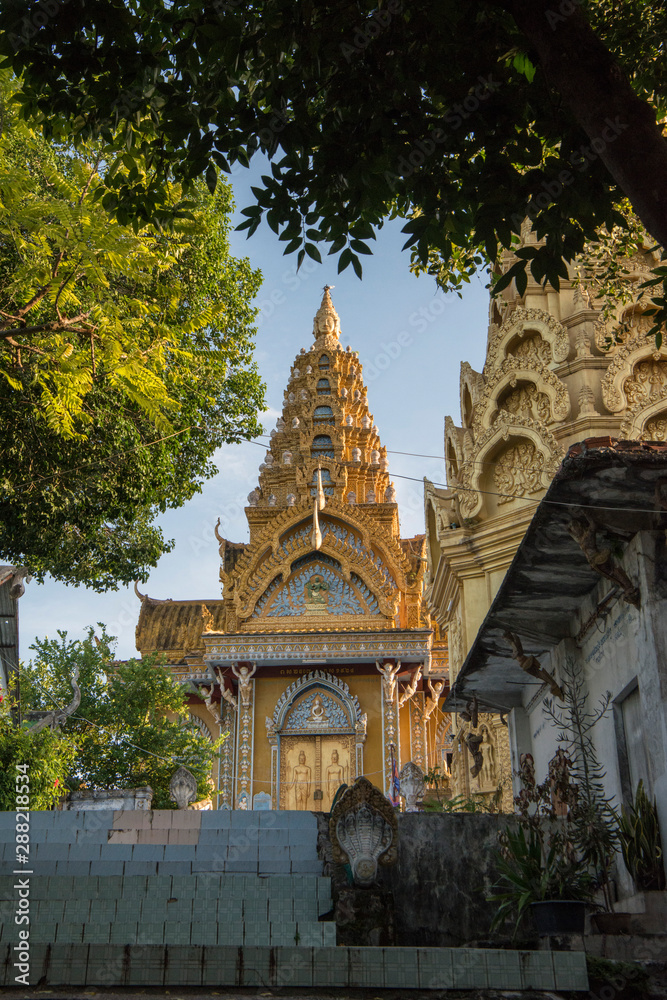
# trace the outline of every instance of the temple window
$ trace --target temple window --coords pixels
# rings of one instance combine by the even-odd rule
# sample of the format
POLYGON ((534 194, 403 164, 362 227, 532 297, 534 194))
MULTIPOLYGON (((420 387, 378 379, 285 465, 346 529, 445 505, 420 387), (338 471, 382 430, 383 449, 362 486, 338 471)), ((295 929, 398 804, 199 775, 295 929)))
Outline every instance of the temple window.
POLYGON ((330 395, 331 391, 329 380, 324 378, 318 380, 317 385, 317 393, 321 395, 330 395))
POLYGON ((320 370, 328 370, 330 366, 329 357, 324 353, 319 360, 318 366, 320 370))
POLYGON ((317 406, 314 411, 313 417, 315 423, 319 423, 334 424, 334 415, 331 407, 327 406, 317 406))
POLYGON ((313 438, 311 449, 311 457, 315 458, 324 457, 335 458, 334 446, 331 438, 327 435, 318 435, 313 438))

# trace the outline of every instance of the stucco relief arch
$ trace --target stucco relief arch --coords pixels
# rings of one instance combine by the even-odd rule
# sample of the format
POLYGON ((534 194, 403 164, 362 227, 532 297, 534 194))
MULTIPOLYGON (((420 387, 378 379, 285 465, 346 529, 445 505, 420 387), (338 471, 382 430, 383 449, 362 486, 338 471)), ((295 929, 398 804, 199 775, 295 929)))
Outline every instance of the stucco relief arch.
POLYGON ((553 362, 559 363, 567 359, 570 348, 568 333, 565 327, 545 310, 517 307, 504 322, 489 346, 483 374, 488 378, 505 360, 508 346, 517 337, 526 338, 537 333, 550 345, 553 362))
POLYGON ((481 491, 481 482, 487 470, 497 462, 497 456, 511 444, 519 445, 523 440, 531 443, 542 460, 541 477, 543 489, 547 488, 561 461, 564 451, 549 430, 537 421, 514 422, 509 420, 501 413, 498 421, 488 429, 478 443, 474 460, 467 465, 463 482, 466 488, 459 496, 460 508, 464 517, 471 518, 476 516, 482 508, 484 501, 484 495, 481 491))
POLYGON ((550 370, 542 367, 518 366, 515 359, 507 358, 488 379, 485 387, 483 400, 478 407, 474 427, 476 441, 492 426, 495 417, 500 411, 500 400, 505 390, 527 382, 533 384, 538 391, 548 397, 552 420, 559 421, 566 420, 570 412, 570 400, 565 384, 550 370))
MULTIPOLYGON (((667 347, 657 349, 654 344, 647 343, 646 336, 641 336, 622 346, 608 368, 601 382, 602 397, 604 404, 610 412, 617 413, 632 405, 627 396, 628 382, 632 380, 636 368, 644 362, 667 362, 667 347)), ((660 398, 664 399, 666 394, 663 386, 660 398)))
POLYGON ((484 379, 482 375, 474 370, 468 362, 462 362, 460 370, 460 411, 464 427, 472 427, 476 405, 481 398, 484 390, 484 379))
POLYGON ((667 392, 664 396, 647 405, 638 404, 628 410, 620 427, 620 437, 630 440, 666 440, 664 432, 656 435, 657 426, 650 427, 647 425, 660 421, 667 424, 667 392))
MULTIPOLYGON (((407 590, 406 569, 407 559, 401 550, 399 560, 379 542, 377 535, 370 540, 366 526, 356 523, 358 519, 344 518, 327 506, 320 518, 322 542, 319 552, 333 558, 340 564, 343 577, 349 582, 354 572, 377 601, 383 616, 392 617, 398 606, 399 590, 407 590)), ((270 542, 271 554, 260 561, 251 559, 245 563, 234 582, 233 600, 236 612, 242 620, 251 616, 257 603, 267 589, 279 576, 286 583, 295 561, 313 551, 311 538, 312 524, 312 511, 301 510, 290 517, 291 525, 281 518, 282 523, 271 539, 264 539, 260 549, 265 553, 270 542)))
POLYGON ((458 482, 463 464, 465 460, 463 445, 463 430, 455 425, 451 416, 446 416, 445 421, 444 441, 445 445, 444 448, 448 483, 458 482))
POLYGON ((361 710, 359 702, 342 680, 324 671, 315 670, 289 685, 277 701, 272 717, 266 717, 266 729, 271 751, 271 775, 272 797, 275 808, 329 809, 334 793, 341 781, 350 784, 363 772, 363 751, 366 738, 367 716, 361 710), (330 773, 332 768, 336 771, 333 788, 330 773))
MULTIPOLYGON (((292 534, 301 534, 302 538, 289 545, 291 553, 303 554, 310 544, 310 533, 312 525, 312 505, 308 502, 279 512, 262 531, 252 549, 243 553, 229 577, 229 584, 233 583, 236 591, 255 590, 259 581, 265 579, 267 572, 273 577, 283 561, 288 564, 295 556, 283 551, 292 534), (259 566, 260 553, 266 553, 268 547, 272 555, 259 566), (252 578, 261 569, 256 581, 252 578)), ((330 520, 359 535, 372 563, 379 559, 385 566, 394 586, 402 590, 408 589, 407 575, 412 567, 400 546, 387 530, 362 511, 334 500, 327 500, 326 507, 320 518, 322 528, 330 520), (374 561, 370 557, 374 549, 378 553, 374 561)), ((328 531, 324 533, 324 545, 335 545, 334 555, 348 547, 333 535, 327 540, 328 531)))

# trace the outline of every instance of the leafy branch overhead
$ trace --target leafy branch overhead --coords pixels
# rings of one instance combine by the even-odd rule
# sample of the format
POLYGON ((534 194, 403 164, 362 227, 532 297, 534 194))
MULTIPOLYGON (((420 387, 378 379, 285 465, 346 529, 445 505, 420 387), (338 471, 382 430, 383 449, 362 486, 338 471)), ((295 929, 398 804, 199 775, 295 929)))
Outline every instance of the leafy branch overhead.
POLYGON ((661 180, 667 172, 667 147, 659 123, 665 118, 667 10, 646 0, 593 0, 564 7, 549 0, 477 0, 473 5, 441 0, 411 6, 400 0, 370 2, 283 0, 261 5, 222 0, 205 4, 144 0, 128 5, 121 0, 95 5, 73 0, 59 7, 44 30, 32 26, 29 0, 11 0, 0 14, 0 48, 15 71, 24 75, 23 112, 58 137, 75 130, 81 142, 100 134, 143 173, 108 168, 103 179, 120 221, 154 219, 157 191, 166 189, 169 176, 183 182, 202 175, 213 188, 217 174, 262 152, 271 160, 242 225, 251 235, 264 219, 300 260, 329 253, 361 275, 363 255, 371 252, 373 235, 388 217, 403 217, 416 266, 433 271, 444 286, 455 287, 515 245, 523 220, 529 217, 541 242, 519 259, 515 271, 556 285, 601 226, 625 225, 621 204, 625 196, 655 243, 667 244, 667 205, 661 180))
POLYGON ((112 144, 90 140, 76 148, 47 141, 18 118, 11 94, 17 86, 5 73, 0 76, 4 95, 4 127, 0 140, 0 378, 2 471, 0 475, 0 560, 27 567, 40 579, 48 572, 58 579, 103 590, 142 578, 170 546, 153 523, 156 513, 187 501, 216 470, 210 459, 220 445, 257 435, 264 393, 252 356, 255 309, 250 305, 261 279, 248 263, 229 256, 230 187, 220 183, 214 196, 198 181, 185 202, 179 184, 168 183, 156 198, 153 223, 130 225, 109 214, 112 198, 99 171, 139 183, 148 173, 134 158, 113 155, 112 144))

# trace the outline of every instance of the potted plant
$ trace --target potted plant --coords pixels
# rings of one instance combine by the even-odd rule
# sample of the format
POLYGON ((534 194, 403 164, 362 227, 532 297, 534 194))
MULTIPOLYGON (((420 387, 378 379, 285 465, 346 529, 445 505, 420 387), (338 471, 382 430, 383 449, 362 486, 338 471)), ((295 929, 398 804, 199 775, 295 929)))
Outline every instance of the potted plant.
POLYGON ((627 809, 623 805, 618 823, 620 843, 625 866, 632 877, 638 891, 645 892, 665 890, 666 884, 662 845, 655 798, 651 802, 644 789, 641 779, 636 790, 634 804, 627 809))
POLYGON ((628 808, 622 807, 621 814, 618 818, 618 831, 622 855, 626 867, 632 878, 639 895, 628 909, 635 910, 643 907, 643 912, 620 912, 596 914, 594 918, 599 933, 627 933, 660 930, 664 927, 667 916, 667 900, 664 892, 666 884, 662 848, 656 803, 648 798, 641 780, 637 787, 633 805, 628 808))
POLYGON ((563 815, 563 804, 572 799, 574 794, 571 786, 566 790, 561 776, 569 771, 569 761, 561 749, 551 763, 547 780, 539 786, 535 779, 533 758, 530 754, 522 755, 519 773, 522 788, 515 800, 518 814, 516 827, 508 826, 501 836, 501 849, 496 859, 498 878, 488 899, 499 904, 491 929, 498 928, 510 915, 515 917, 515 935, 523 918, 531 910, 539 934, 583 933, 586 908, 594 896, 596 882, 588 864, 575 849, 567 815, 563 815))
POLYGON ((610 696, 606 695, 596 708, 590 709, 583 680, 573 661, 568 661, 563 668, 563 707, 557 706, 553 699, 546 699, 544 705, 546 715, 558 729, 558 750, 549 765, 547 777, 541 785, 536 782, 533 758, 529 753, 522 756, 519 774, 521 790, 515 801, 519 826, 518 835, 509 827, 502 836, 498 864, 499 877, 489 898, 501 904, 493 923, 496 928, 513 910, 518 922, 530 906, 541 934, 583 933, 586 904, 590 905, 598 891, 602 896, 604 909, 611 910, 610 874, 618 841, 618 820, 612 805, 604 793, 604 770, 597 758, 591 734, 593 727, 607 711, 610 696))

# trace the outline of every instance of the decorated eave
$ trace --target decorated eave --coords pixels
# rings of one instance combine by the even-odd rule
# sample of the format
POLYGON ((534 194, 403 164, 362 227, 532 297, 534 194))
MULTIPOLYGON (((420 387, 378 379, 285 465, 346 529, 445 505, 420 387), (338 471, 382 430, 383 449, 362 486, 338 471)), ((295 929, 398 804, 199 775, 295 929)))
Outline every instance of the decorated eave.
POLYGON ((267 666, 279 665, 287 662, 318 665, 328 663, 364 662, 373 663, 379 659, 399 659, 405 664, 429 664, 432 635, 431 629, 389 629, 385 631, 352 632, 344 631, 304 632, 279 635, 275 633, 235 634, 204 633, 203 640, 205 647, 204 662, 214 667, 227 667, 239 661, 250 661, 267 666))
MULTIPOLYGON (((509 631, 520 638, 525 655, 540 658, 578 628, 581 604, 603 577, 592 567, 569 529, 573 519, 591 520, 597 530, 597 549, 606 549, 613 538, 625 545, 638 531, 667 529, 667 443, 658 442, 632 442, 606 438, 594 438, 572 446, 540 503, 512 563, 456 679, 444 707, 446 711, 461 711, 475 695, 483 711, 506 712, 523 704, 525 688, 538 695, 543 682, 525 672, 514 657, 505 633, 509 631)), ((623 600, 623 586, 618 583, 616 596, 623 600)), ((609 580, 610 591, 615 583, 609 580)))

